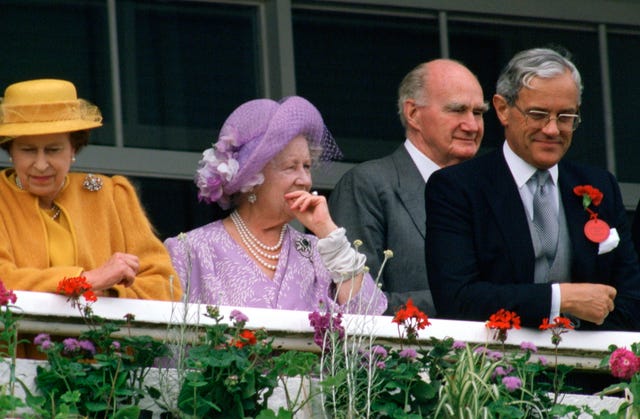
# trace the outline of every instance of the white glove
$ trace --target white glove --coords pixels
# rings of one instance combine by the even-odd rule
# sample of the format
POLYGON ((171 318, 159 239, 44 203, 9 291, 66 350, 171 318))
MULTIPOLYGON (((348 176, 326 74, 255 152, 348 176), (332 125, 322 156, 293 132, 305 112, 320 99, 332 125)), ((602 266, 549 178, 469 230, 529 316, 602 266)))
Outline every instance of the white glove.
POLYGON ((365 267, 366 257, 351 247, 346 237, 346 230, 343 228, 338 228, 330 233, 327 237, 318 240, 318 250, 324 264, 330 273, 333 282, 337 284, 355 277, 364 272, 365 267))

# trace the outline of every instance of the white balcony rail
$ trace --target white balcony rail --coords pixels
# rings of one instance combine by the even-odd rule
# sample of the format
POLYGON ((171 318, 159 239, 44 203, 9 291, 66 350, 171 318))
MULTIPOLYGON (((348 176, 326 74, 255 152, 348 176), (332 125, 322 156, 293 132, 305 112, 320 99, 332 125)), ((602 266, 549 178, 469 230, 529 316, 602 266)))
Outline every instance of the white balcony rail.
MULTIPOLYGON (((184 325, 191 333, 186 335, 187 341, 197 339, 197 326, 212 324, 213 320, 206 316, 206 307, 192 304, 101 297, 92 306, 94 314, 109 320, 123 320, 126 315, 133 314, 136 318, 118 334, 146 335, 162 341, 174 341, 175 331, 184 325)), ((87 328, 79 311, 71 306, 64 296, 48 293, 15 291, 20 314, 19 331, 26 333, 47 333, 53 336, 77 336, 87 328)), ((274 340, 273 346, 283 350, 319 351, 313 340, 314 329, 309 325, 308 312, 224 306, 218 308, 227 322, 232 309, 238 309, 248 317, 247 327, 251 329, 264 328, 274 340)), ((558 363, 571 365, 576 369, 609 373, 598 365, 609 352, 609 344, 629 348, 632 343, 640 340, 640 334, 629 332, 598 332, 577 330, 563 334, 559 349, 558 363)), ((431 325, 420 332, 419 343, 428 346, 431 337, 443 339, 448 337, 474 344, 498 344, 491 339, 492 331, 488 330, 483 322, 457 321, 430 318, 431 325)), ((400 344, 397 325, 391 322, 392 317, 351 315, 343 317, 343 324, 349 334, 374 334, 378 343, 394 346, 400 344)), ((551 332, 532 329, 509 330, 505 350, 517 350, 522 342, 534 343, 538 349, 536 356, 545 356, 551 365, 555 360, 555 348, 551 341, 551 332)), ((588 405, 597 412, 605 409, 614 413, 623 400, 619 398, 571 394, 565 394, 560 403, 576 405, 588 405)), ((29 388, 35 388, 36 367, 46 361, 18 360, 16 374, 29 388)), ((278 389, 269 403, 273 408, 284 404, 283 390, 278 389)), ((141 405, 153 413, 154 418, 161 417, 159 408, 150 400, 145 399, 141 405)), ((296 418, 303 419, 316 417, 312 404, 297 414, 296 418)), ((8 372, 8 364, 6 359, 0 366, 0 375, 6 377, 8 372)), ((147 378, 157 381, 157 372, 147 378)), ((18 396, 25 396, 19 388, 18 396)))
MULTIPOLYGON (((92 307, 95 314, 109 320, 122 320, 126 314, 133 314, 135 319, 125 333, 137 335, 147 335, 159 340, 172 340, 171 327, 186 323, 193 326, 210 324, 213 320, 205 316, 206 307, 198 305, 157 301, 101 297, 92 307)), ((19 325, 20 331, 27 333, 47 332, 52 335, 65 336, 77 335, 86 328, 80 313, 67 302, 64 296, 47 293, 16 291, 17 305, 23 311, 19 325)), ((247 327, 251 329, 264 328, 274 339, 274 346, 287 350, 318 351, 313 341, 313 328, 309 325, 308 312, 240 307, 220 306, 220 312, 227 320, 232 309, 238 309, 249 317, 247 327)), ((575 330, 564 334, 558 349, 558 362, 587 370, 598 370, 600 362, 609 352, 608 348, 611 344, 629 348, 632 343, 640 340, 640 333, 604 331, 600 332, 575 330)), ((430 318, 431 325, 420 332, 419 342, 427 344, 431 337, 440 338, 452 337, 456 340, 479 344, 497 344, 491 338, 491 331, 486 328, 484 322, 458 321, 430 318)), ((380 343, 394 345, 399 343, 398 329, 389 316, 371 316, 349 315, 342 320, 350 334, 373 333, 380 343)), ((544 355, 550 363, 554 363, 555 348, 551 342, 550 331, 523 328, 509 331, 506 346, 506 350, 518 348, 522 341, 531 342, 538 347, 538 355, 544 355)))

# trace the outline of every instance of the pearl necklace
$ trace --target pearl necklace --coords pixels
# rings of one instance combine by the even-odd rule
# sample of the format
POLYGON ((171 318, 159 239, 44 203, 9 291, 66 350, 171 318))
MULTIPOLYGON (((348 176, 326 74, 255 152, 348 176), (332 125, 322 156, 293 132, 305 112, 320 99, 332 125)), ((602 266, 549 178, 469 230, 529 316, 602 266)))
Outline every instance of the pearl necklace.
POLYGON ((237 211, 231 213, 230 217, 240 236, 243 243, 253 257, 261 264, 267 268, 275 271, 277 267, 277 264, 268 263, 271 259, 275 261, 279 260, 279 254, 271 254, 266 252, 276 252, 281 248, 287 226, 286 224, 282 227, 278 243, 273 246, 266 245, 256 238, 250 231, 237 211))

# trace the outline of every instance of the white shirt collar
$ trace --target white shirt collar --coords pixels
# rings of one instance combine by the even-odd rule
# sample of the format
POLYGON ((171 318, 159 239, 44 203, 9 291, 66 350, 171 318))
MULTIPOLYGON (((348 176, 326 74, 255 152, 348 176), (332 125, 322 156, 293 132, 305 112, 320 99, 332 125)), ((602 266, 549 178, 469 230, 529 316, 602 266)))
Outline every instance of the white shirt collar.
MULTIPOLYGON (((537 168, 531 165, 516 154, 510 147, 506 140, 503 145, 503 153, 506 161, 518 188, 521 189, 527 182, 535 172, 537 168)), ((557 186, 558 176, 558 168, 557 164, 548 169, 554 185, 557 186)))
POLYGON ((405 139, 404 146, 423 178, 426 183, 433 172, 441 168, 440 167, 420 151, 415 146, 409 139, 405 139))

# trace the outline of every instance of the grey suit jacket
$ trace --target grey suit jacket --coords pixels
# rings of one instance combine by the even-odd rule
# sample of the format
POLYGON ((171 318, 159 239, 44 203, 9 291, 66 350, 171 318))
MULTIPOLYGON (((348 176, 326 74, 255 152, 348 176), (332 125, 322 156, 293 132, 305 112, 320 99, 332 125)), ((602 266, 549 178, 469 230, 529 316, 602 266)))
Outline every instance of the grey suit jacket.
POLYGON ((395 256, 387 262, 380 279, 382 289, 388 297, 387 314, 391 314, 409 298, 422 310, 433 317, 436 313, 427 278, 424 250, 426 225, 424 192, 425 182, 404 146, 400 146, 395 152, 383 158, 362 163, 345 174, 337 184, 330 196, 329 204, 332 217, 337 224, 346 228, 350 242, 359 239, 364 241, 360 251, 366 255, 371 274, 376 278, 383 260, 383 251, 390 248, 395 256))

